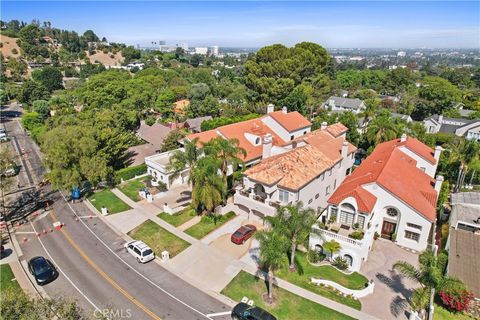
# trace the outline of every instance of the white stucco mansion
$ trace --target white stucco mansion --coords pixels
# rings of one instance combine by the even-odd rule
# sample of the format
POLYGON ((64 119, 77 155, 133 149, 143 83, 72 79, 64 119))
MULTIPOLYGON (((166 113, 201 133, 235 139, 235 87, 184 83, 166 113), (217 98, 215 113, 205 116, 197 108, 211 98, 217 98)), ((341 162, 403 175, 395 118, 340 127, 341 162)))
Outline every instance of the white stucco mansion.
POLYGON ((436 217, 436 203, 443 179, 440 175, 435 180, 435 174, 441 151, 440 146, 433 150, 416 139, 405 135, 399 138, 378 145, 370 156, 365 159, 328 199, 328 208, 315 228, 323 235, 323 239, 313 232, 310 237, 310 247, 319 250, 323 250, 322 244, 326 241, 336 240, 342 247, 338 254, 349 262, 351 270, 358 271, 363 262, 367 260, 375 237, 390 239, 400 246, 417 251, 425 250, 429 242, 436 217))

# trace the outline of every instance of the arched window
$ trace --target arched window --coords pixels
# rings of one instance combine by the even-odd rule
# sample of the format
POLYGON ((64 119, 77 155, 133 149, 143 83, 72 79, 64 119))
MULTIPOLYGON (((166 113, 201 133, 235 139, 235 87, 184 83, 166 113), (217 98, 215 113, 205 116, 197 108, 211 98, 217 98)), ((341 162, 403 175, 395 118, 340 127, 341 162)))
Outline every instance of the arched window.
POLYGON ((316 246, 315 244, 315 251, 322 254, 323 252, 323 247, 321 245, 317 244, 316 246))
POLYGON ((392 207, 389 208, 388 207, 386 211, 388 216, 393 217, 397 217, 398 215, 398 210, 394 208, 390 208, 392 207))
POLYGON ((342 210, 346 210, 348 211, 355 212, 355 207, 352 205, 348 203, 345 203, 341 205, 342 210))
POLYGON ((351 255, 345 254, 343 257, 347 262, 349 266, 352 266, 353 262, 353 257, 351 255))

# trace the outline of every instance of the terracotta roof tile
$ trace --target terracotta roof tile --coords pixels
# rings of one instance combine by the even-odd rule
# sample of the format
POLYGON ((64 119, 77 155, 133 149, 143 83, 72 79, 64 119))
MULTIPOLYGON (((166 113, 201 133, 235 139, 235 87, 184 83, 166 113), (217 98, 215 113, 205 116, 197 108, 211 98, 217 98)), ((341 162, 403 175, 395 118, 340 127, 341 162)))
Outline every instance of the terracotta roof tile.
POLYGON ((344 125, 341 123, 340 122, 327 126, 326 130, 332 135, 335 137, 337 137, 342 134, 348 131, 348 128, 344 125))
POLYGON ((251 179, 269 185, 277 183, 278 186, 292 190, 297 190, 299 189, 317 177, 323 172, 332 167, 335 163, 331 159, 316 148, 310 145, 306 145, 279 155, 273 156, 263 160, 258 164, 244 172, 251 179))
MULTIPOLYGON (((376 201, 372 201, 375 197, 361 186, 371 183, 376 183, 409 205, 426 218, 431 221, 435 221, 437 194, 433 187, 435 182, 432 178, 416 167, 416 161, 405 153, 398 149, 399 146, 405 145, 405 143, 401 143, 396 139, 378 145, 370 156, 365 159, 361 165, 346 179, 332 195, 328 201, 333 204, 338 204, 346 198, 352 196, 356 199, 359 204, 363 203, 364 205, 360 211, 371 213, 376 201)), ((419 150, 426 149, 418 145, 414 146, 419 150)), ((414 138, 407 137, 407 141, 414 138)))
POLYGON ((309 121, 298 112, 296 111, 285 113, 282 111, 275 111, 266 115, 271 117, 283 127, 288 131, 291 132, 305 128, 311 126, 311 122, 309 121))

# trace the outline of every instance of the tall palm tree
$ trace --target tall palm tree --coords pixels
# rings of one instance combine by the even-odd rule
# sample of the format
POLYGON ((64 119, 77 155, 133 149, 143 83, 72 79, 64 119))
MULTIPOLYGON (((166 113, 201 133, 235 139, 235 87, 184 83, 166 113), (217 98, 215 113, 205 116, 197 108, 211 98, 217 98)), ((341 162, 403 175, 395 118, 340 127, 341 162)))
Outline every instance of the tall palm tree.
POLYGON ((220 161, 220 170, 222 174, 225 186, 227 186, 228 167, 231 165, 234 171, 239 165, 244 163, 241 157, 245 158, 247 154, 244 148, 239 147, 239 143, 238 139, 226 139, 219 137, 211 139, 207 144, 206 142, 203 147, 205 154, 214 157, 220 161))
POLYGON ((378 108, 378 102, 374 99, 366 99, 365 102, 365 109, 363 112, 363 117, 362 128, 364 128, 367 122, 375 115, 378 108))
POLYGON ((256 237, 260 243, 260 260, 263 267, 267 269, 268 274, 267 278, 268 286, 268 302, 271 303, 273 302, 273 286, 274 272, 280 268, 284 262, 285 257, 285 253, 288 248, 288 244, 284 235, 280 234, 274 230, 270 230, 268 231, 261 231, 257 232, 256 237))
POLYGON ((194 207, 206 209, 208 215, 211 215, 215 207, 221 204, 226 190, 225 186, 220 175, 218 175, 219 165, 219 161, 209 156, 206 156, 201 158, 191 172, 190 178, 193 186, 192 191, 192 203, 194 207))
POLYGON ((323 243, 323 249, 330 253, 330 259, 332 259, 334 254, 340 251, 341 249, 341 244, 334 240, 332 240, 323 243))
MULTIPOLYGON (((191 178, 192 171, 196 164, 202 152, 202 149, 198 147, 198 138, 195 138, 190 141, 185 139, 184 142, 184 151, 179 150, 175 150, 170 157, 169 162, 167 166, 167 170, 172 172, 169 178, 171 183, 175 178, 180 176, 185 169, 189 169, 189 183, 192 181, 191 178)), ((193 181, 192 184, 193 187, 193 181)))
POLYGON ((312 226, 316 223, 319 216, 319 213, 310 208, 303 208, 302 202, 297 202, 297 203, 279 207, 275 216, 267 218, 273 229, 285 235, 290 248, 290 270, 294 270, 295 268, 294 258, 297 245, 306 241, 312 231, 312 226))
POLYGON ((479 160, 480 148, 480 144, 474 141, 470 141, 463 138, 456 138, 448 145, 449 155, 449 162, 452 163, 459 162, 459 170, 455 187, 454 191, 458 192, 464 183, 465 177, 469 167, 479 160))
POLYGON ((367 130, 366 135, 367 140, 373 145, 375 146, 380 143, 391 140, 397 138, 401 134, 403 127, 393 119, 388 111, 382 112, 375 117, 370 123, 367 130))

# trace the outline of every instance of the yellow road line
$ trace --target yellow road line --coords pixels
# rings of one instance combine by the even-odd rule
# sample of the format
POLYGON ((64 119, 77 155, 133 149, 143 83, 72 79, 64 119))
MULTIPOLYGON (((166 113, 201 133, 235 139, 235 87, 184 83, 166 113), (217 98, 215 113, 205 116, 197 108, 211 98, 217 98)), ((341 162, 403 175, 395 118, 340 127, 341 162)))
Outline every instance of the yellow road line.
MULTIPOLYGON (((63 234, 67 240, 74 248, 91 266, 94 269, 108 282, 118 291, 122 294, 128 299, 141 309, 152 318, 156 320, 162 320, 154 313, 137 300, 119 285, 104 272, 78 245, 70 236, 67 231, 63 228, 59 229, 63 234)), ((52 209, 50 218, 51 217, 54 221, 58 221, 52 209)))

